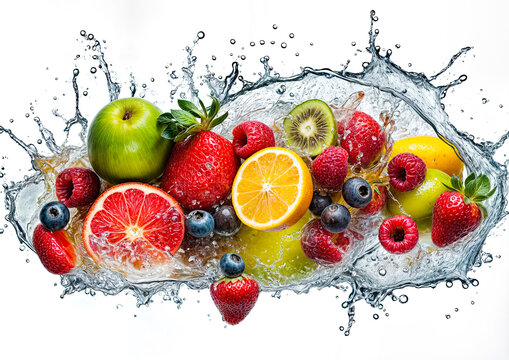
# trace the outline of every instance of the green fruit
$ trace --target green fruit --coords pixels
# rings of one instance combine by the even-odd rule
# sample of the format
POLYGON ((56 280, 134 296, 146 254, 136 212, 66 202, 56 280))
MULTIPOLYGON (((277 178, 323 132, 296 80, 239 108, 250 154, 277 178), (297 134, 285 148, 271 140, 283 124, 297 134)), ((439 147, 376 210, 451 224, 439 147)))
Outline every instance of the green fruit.
POLYGON ((337 144, 337 123, 329 106, 321 100, 313 99, 305 102, 297 106, 289 113, 290 117, 284 119, 283 125, 288 145, 306 152, 311 156, 315 156, 321 153, 326 147, 337 144))
POLYGON ((444 192, 448 190, 443 184, 444 183, 450 186, 450 176, 440 170, 434 169, 428 169, 426 175, 424 182, 414 190, 406 192, 399 192, 392 188, 390 190, 397 202, 388 195, 388 208, 392 215, 406 214, 410 216, 414 219, 419 219, 431 216, 434 204, 437 198, 444 192))
POLYGON ((265 285, 288 284, 310 276, 317 265, 306 257, 301 247, 300 240, 301 229, 313 218, 308 211, 296 224, 285 230, 277 232, 260 231, 244 226, 241 229, 235 236, 237 240, 233 249, 243 258, 246 264, 245 273, 249 274, 265 285))
POLYGON ((100 177, 114 184, 131 181, 149 182, 161 175, 171 150, 172 142, 160 137, 165 126, 158 124, 157 119, 161 112, 158 108, 143 99, 133 98, 115 100, 101 109, 91 124, 88 133, 88 153, 91 165, 100 177))

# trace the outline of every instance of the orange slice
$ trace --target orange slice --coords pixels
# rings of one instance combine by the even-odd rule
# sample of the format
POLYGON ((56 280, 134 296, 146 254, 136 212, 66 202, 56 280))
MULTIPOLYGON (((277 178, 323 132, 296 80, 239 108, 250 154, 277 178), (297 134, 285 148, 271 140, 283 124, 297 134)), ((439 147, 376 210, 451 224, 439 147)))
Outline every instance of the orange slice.
POLYGON ((297 222, 306 212, 310 204, 313 193, 313 187, 311 175, 305 163, 296 153, 284 148, 273 147, 263 149, 249 157, 241 166, 234 180, 232 191, 232 202, 239 219, 246 225, 254 229, 278 231, 288 228, 297 222))
POLYGON ((152 265, 168 261, 178 249, 184 237, 185 225, 185 217, 177 201, 164 191, 150 185, 139 183, 126 183, 110 188, 99 197, 91 207, 88 213, 83 226, 83 242, 86 250, 95 262, 120 271, 132 269, 138 270, 148 268, 152 265))

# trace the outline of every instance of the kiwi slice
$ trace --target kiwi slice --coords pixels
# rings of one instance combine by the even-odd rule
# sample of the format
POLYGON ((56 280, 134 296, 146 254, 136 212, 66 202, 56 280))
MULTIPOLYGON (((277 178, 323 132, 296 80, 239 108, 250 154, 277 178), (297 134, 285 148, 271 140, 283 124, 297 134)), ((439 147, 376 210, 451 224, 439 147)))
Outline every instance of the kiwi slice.
POLYGON ((291 147, 303 150, 313 157, 321 153, 326 147, 337 144, 337 123, 329 106, 323 101, 317 99, 313 99, 304 102, 297 106, 289 113, 290 117, 284 119, 283 125, 286 137, 287 144, 291 147))

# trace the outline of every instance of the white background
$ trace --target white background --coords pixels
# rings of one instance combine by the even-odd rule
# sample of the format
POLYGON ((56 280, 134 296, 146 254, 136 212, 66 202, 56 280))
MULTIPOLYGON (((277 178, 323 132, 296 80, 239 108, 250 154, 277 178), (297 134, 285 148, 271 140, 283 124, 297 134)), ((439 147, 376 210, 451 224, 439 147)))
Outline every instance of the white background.
MULTIPOLYGON (((337 68, 355 53, 352 40, 362 47, 366 44, 370 9, 375 8, 379 17, 380 45, 396 50, 392 59, 406 68, 430 74, 442 68, 462 46, 471 45, 476 48, 458 67, 458 75, 466 72, 470 79, 446 99, 452 119, 458 127, 492 140, 508 127, 508 107, 509 5, 508 1, 347 1, 182 1, 1 1, 0 12, 0 32, 2 36, 0 66, 0 124, 7 125, 9 117, 22 124, 30 102, 37 98, 39 104, 52 101, 57 85, 49 80, 58 75, 67 94, 56 103, 70 117, 73 106, 69 82, 77 53, 82 53, 83 45, 76 41, 80 30, 85 29, 108 41, 107 60, 123 81, 132 70, 140 82, 148 82, 151 75, 163 73, 167 62, 181 63, 184 57, 183 47, 190 44, 199 30, 205 31, 207 37, 199 44, 204 54, 227 57, 232 49, 228 39, 237 39, 236 55, 243 52, 238 48, 258 39, 285 41, 290 45, 283 53, 275 47, 265 52, 274 55, 274 67, 284 58, 288 72, 303 64, 337 68), (486 105, 480 105, 483 97, 490 99, 486 105), (295 33, 295 39, 288 39, 289 32, 295 33), (274 23, 278 24, 278 31, 271 29, 274 23)), ((136 358, 159 359, 279 358, 364 359, 509 359, 509 247, 504 236, 491 236, 484 249, 502 257, 470 274, 481 282, 478 287, 464 290, 458 282, 449 290, 442 284, 436 289, 406 289, 396 293, 409 295, 409 302, 403 305, 387 300, 385 304, 389 315, 358 303, 356 321, 350 337, 346 337, 337 329, 348 322, 346 312, 339 307, 346 295, 330 289, 299 296, 285 293, 279 301, 263 293, 250 316, 238 326, 225 328, 207 292, 182 292, 187 299, 181 309, 158 298, 148 307, 136 308, 132 296, 103 297, 77 294, 60 299, 61 287, 52 285, 60 279, 44 271, 35 255, 22 251, 11 227, 0 238, 0 359, 39 359, 136 358), (379 320, 372 319, 375 312, 381 316, 379 320)), ((91 118, 98 109, 86 102, 84 115, 91 118)), ((7 136, 1 135, 0 148, 6 149, 7 136)), ((103 101, 107 102, 106 94, 97 94, 103 101)))

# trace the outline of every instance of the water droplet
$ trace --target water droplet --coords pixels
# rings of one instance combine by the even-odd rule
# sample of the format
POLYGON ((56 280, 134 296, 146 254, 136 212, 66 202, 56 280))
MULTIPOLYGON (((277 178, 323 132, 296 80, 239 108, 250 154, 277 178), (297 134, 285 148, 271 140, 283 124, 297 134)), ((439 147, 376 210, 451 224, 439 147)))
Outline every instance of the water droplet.
POLYGON ((503 108, 503 105, 501 104, 500 103, 499 108, 503 108))
POLYGON ((475 287, 479 285, 479 281, 476 279, 472 279, 471 282, 471 284, 475 287))
POLYGON ((40 139, 38 139, 37 142, 37 144, 42 144, 42 140, 40 139))
POLYGON ((27 258, 25 261, 27 262, 25 263, 30 263, 30 259, 27 258))
POLYGON ((380 276, 385 276, 387 272, 386 271, 384 268, 380 268, 378 272, 380 276))
POLYGON ((451 288, 453 286, 453 282, 451 281, 446 281, 446 287, 451 288))
POLYGON ((408 63, 408 67, 411 67, 412 65, 412 63, 408 63))
POLYGON ((379 315, 377 314, 373 314, 373 318, 376 320, 380 319, 379 318, 379 315))
POLYGON ((278 27, 277 24, 273 24, 272 28, 275 29, 279 28, 278 27))
POLYGON ((265 40, 261 40, 259 41, 260 45, 265 45, 265 40))
POLYGON ((155 81, 155 78, 151 78, 150 81, 153 82, 155 81))
POLYGON ((482 104, 486 104, 488 101, 488 99, 484 98, 482 98, 482 104))
POLYGON ((86 31, 85 30, 81 30, 80 33, 81 36, 86 36, 86 31))
POLYGON ((297 52, 296 51, 295 56, 299 56, 299 53, 297 52))
POLYGON ((0 235, 4 233, 4 229, 0 229, 0 235))
POLYGON ((472 300, 471 303, 471 305, 474 305, 475 303, 476 302, 472 300))
POLYGON ((90 70, 91 73, 94 74, 97 72, 97 69, 94 67, 93 66, 90 70))
POLYGON ((290 33, 289 36, 290 38, 294 38, 294 33, 290 33))
POLYGON ((86 96, 88 95, 88 91, 83 91, 83 95, 86 96))
POLYGON ((203 31, 199 31, 197 34, 198 39, 203 39, 205 37, 205 33, 203 31))
POLYGON ((216 56, 213 55, 212 58, 213 62, 214 61, 217 59, 216 56))
POLYGON ((344 331, 344 326, 340 326, 339 329, 340 331, 344 331))
POLYGON ((312 41, 310 44, 310 46, 313 46, 314 45, 312 41))
POLYGON ((246 58, 246 56, 244 55, 242 55, 240 56, 241 60, 245 60, 246 58))
POLYGON ((403 304, 408 302, 408 296, 404 295, 400 295, 402 296, 399 296, 399 302, 403 304))
POLYGON ((147 86, 144 82, 142 85, 142 88, 146 88, 147 86))
POLYGON ((286 48, 287 46, 288 45, 284 42, 282 42, 281 45, 282 48, 286 48))
POLYGON ((457 308, 455 308, 454 311, 457 312, 460 310, 457 308))
POLYGON ((87 39, 89 40, 93 40, 94 39, 94 35, 92 34, 88 34, 87 39))
POLYGON ((73 70, 74 77, 75 76, 79 75, 79 68, 78 70, 77 68, 73 70))
POLYGON ((253 47, 255 46, 255 42, 250 42, 250 46, 253 47))
POLYGON ((10 119, 9 122, 12 123, 14 122, 14 119, 10 119))
POLYGON ((356 46, 356 42, 352 42, 351 44, 352 46, 356 46))
POLYGON ((446 319, 450 319, 452 317, 448 314, 445 315, 446 319))
POLYGON ((274 45, 275 43, 275 41, 270 41, 270 44, 274 45))
POLYGON ((399 49, 401 46, 400 44, 396 44, 395 47, 399 49))
POLYGON ((232 45, 236 43, 236 40, 235 39, 231 39, 230 42, 232 45))

